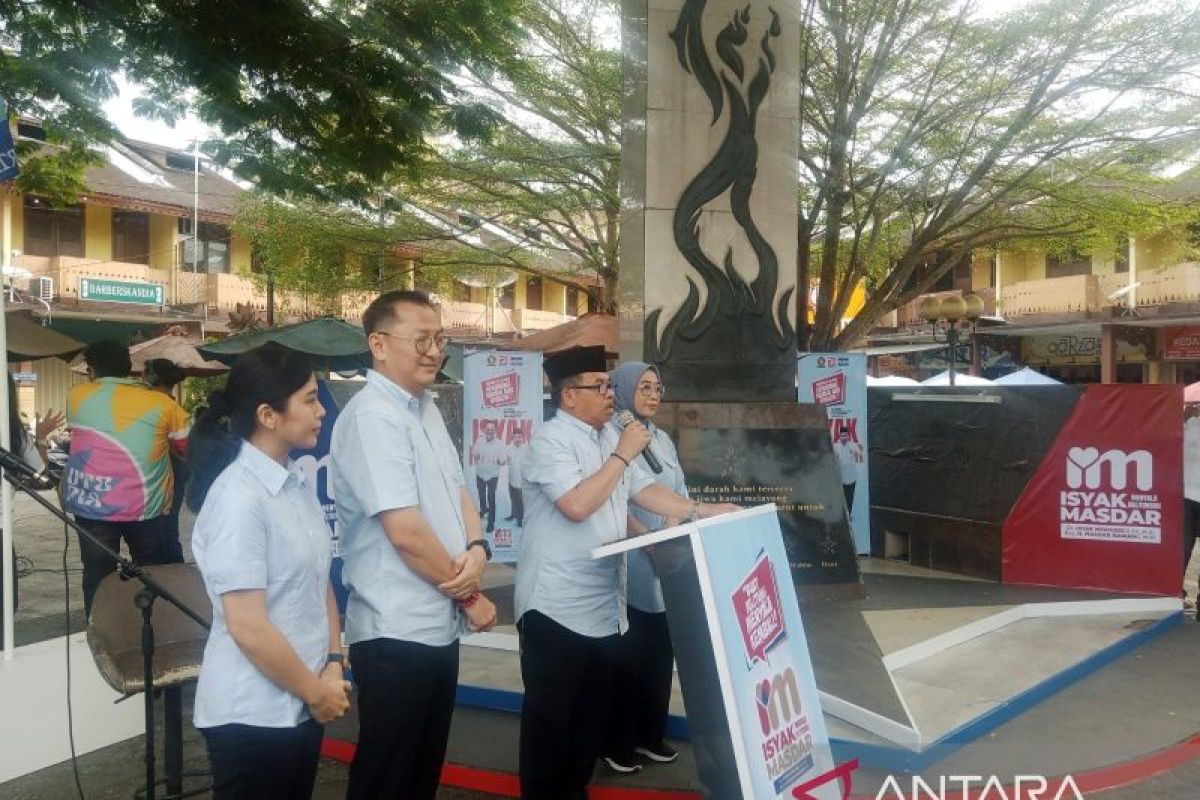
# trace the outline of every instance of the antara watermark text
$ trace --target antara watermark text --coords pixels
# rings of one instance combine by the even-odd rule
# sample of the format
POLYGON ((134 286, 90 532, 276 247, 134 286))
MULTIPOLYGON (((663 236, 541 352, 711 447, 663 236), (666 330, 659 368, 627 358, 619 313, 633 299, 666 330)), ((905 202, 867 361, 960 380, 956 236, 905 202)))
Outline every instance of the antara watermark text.
POLYGON ((997 776, 957 775, 926 779, 916 776, 897 777, 889 775, 876 795, 874 800, 964 800, 969 797, 973 800, 1086 800, 1073 777, 1051 778, 1040 776, 1019 775, 1003 780, 997 776))

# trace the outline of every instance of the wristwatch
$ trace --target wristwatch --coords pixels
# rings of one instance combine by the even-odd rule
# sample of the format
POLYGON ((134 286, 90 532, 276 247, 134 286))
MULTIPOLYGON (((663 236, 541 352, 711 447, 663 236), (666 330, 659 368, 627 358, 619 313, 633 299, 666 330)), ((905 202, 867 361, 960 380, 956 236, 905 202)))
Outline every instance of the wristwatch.
POLYGON ((331 652, 327 654, 326 665, 335 663, 344 666, 344 655, 340 652, 331 652))
POLYGON ((472 541, 467 544, 467 549, 477 546, 481 547, 485 551, 486 560, 489 561, 492 559, 492 550, 489 544, 486 540, 481 538, 472 541))

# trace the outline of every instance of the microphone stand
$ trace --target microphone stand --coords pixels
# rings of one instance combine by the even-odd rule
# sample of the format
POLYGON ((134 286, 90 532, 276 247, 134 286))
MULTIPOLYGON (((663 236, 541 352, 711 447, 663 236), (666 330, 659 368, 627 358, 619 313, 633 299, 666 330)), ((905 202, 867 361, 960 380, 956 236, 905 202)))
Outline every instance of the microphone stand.
MULTIPOLYGON (((39 494, 39 488, 32 486, 13 469, 0 467, 0 472, 7 481, 115 561, 122 580, 136 579, 143 586, 134 599, 134 604, 140 611, 143 620, 141 643, 143 662, 145 733, 146 800, 156 800, 155 725, 153 690, 153 660, 155 644, 152 617, 153 604, 157 598, 162 598, 205 629, 210 631, 211 625, 141 567, 108 546, 39 494)), ((170 774, 173 761, 182 762, 181 742, 168 742, 163 756, 167 761, 169 782, 176 782, 170 774)), ((177 787, 168 785, 168 794, 163 800, 197 793, 181 794, 181 784, 177 787)), ((0 456, 19 459, 15 454, 0 448, 0 456)), ((52 488, 48 474, 41 490, 52 488)))

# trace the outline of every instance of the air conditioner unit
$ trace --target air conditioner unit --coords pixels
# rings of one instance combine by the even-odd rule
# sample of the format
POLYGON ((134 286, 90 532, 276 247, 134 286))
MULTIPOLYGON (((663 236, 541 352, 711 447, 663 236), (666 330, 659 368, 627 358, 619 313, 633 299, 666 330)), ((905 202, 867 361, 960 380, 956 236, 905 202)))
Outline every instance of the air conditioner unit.
POLYGON ((38 276, 30 280, 30 291, 41 300, 48 302, 53 300, 55 294, 54 279, 46 276, 38 276))

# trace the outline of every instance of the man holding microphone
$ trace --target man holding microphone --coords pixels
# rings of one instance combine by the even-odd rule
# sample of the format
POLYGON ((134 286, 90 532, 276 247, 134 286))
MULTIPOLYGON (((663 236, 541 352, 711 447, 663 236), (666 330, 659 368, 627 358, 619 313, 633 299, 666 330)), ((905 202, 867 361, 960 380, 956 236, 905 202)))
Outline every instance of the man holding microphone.
POLYGON ((651 440, 648 430, 635 420, 626 426, 618 438, 602 432, 613 413, 614 403, 602 346, 572 348, 548 357, 544 365, 558 410, 533 439, 524 460, 525 536, 517 572, 515 601, 525 693, 520 736, 521 795, 528 800, 582 800, 602 746, 613 693, 614 664, 619 637, 627 628, 624 557, 591 559, 593 548, 625 538, 630 503, 665 517, 691 519, 737 510, 737 506, 697 503, 682 497, 656 482, 637 461, 651 440))

